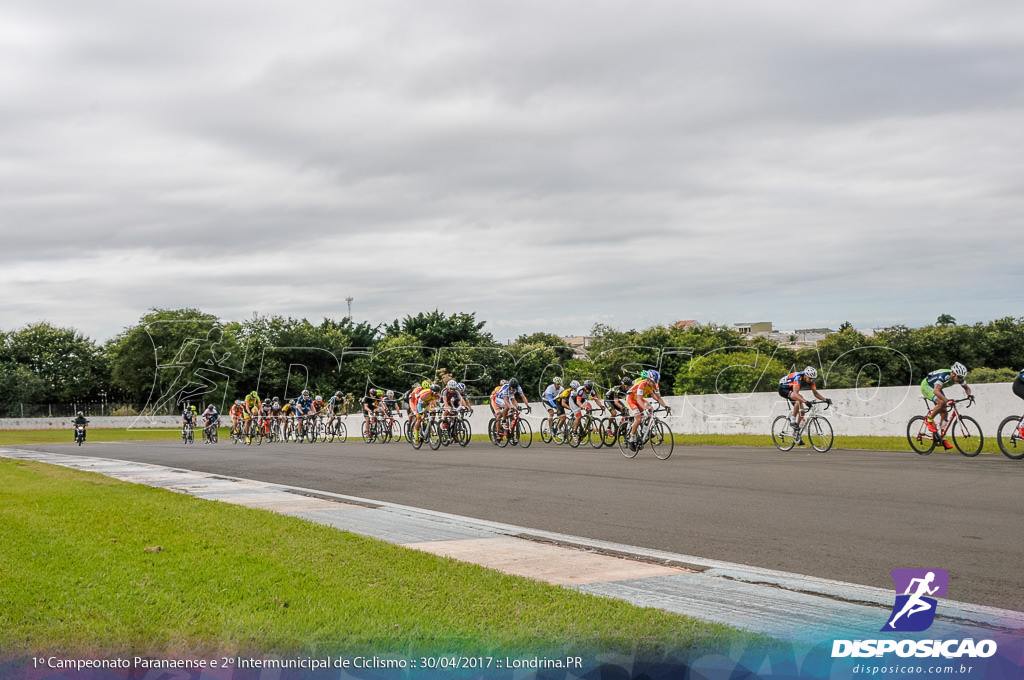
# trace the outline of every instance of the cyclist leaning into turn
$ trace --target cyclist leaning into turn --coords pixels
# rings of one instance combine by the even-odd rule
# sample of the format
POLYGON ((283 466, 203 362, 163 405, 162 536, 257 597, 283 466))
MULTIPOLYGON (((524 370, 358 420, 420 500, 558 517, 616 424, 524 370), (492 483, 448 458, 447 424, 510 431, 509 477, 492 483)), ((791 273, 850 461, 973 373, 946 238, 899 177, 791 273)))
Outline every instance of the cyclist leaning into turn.
MULTIPOLYGON (((921 387, 923 396, 934 404, 926 416, 926 425, 931 433, 935 434, 939 431, 934 422, 935 415, 939 416, 940 426, 944 421, 950 398, 944 394, 943 388, 949 386, 954 383, 962 386, 967 396, 973 400, 970 387, 966 383, 967 368, 961 362, 956 362, 948 369, 942 369, 931 372, 922 380, 921 387)), ((942 441, 944 448, 951 449, 952 447, 948 442, 942 441)))
MULTIPOLYGON (((816 398, 831 405, 831 400, 824 397, 817 389, 815 380, 818 376, 817 369, 808 365, 803 371, 793 372, 780 379, 778 392, 781 396, 789 401, 793 402, 789 420, 794 432, 798 431, 799 423, 800 408, 806 408, 807 400, 800 392, 801 388, 809 388, 816 398)), ((795 442, 799 445, 803 445, 802 441, 798 436, 795 442)))

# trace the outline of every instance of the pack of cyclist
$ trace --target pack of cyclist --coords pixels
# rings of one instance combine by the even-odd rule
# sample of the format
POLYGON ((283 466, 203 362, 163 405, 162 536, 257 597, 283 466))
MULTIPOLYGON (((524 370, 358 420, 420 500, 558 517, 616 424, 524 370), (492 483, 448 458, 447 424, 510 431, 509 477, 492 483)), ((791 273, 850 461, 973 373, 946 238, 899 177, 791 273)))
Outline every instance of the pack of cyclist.
MULTIPOLYGON (((668 414, 672 411, 662 398, 659 387, 660 372, 647 368, 634 379, 626 376, 599 396, 593 380, 571 381, 567 387, 558 376, 542 391, 540 402, 547 411, 548 426, 554 431, 561 428, 572 417, 571 432, 578 432, 584 412, 603 407, 612 418, 632 419, 628 437, 631 447, 644 414, 652 410, 656 401, 668 414)), ((436 408, 447 418, 463 410, 471 414, 472 408, 464 384, 451 379, 442 387, 440 383, 425 380, 412 383, 410 390, 397 398, 394 391, 371 388, 361 400, 361 414, 369 426, 371 418, 379 416, 392 417, 399 414, 404 403, 418 433, 430 411, 436 408)), ((345 399, 339 390, 327 402, 304 389, 299 397, 285 402, 276 397, 264 403, 255 390, 234 402, 229 412, 232 427, 247 428, 253 418, 295 419, 301 435, 304 417, 312 415, 340 416, 345 399)), ((950 368, 936 370, 927 374, 921 382, 922 395, 931 403, 926 419, 928 430, 937 436, 943 425, 951 399, 946 391, 958 384, 970 400, 974 399, 966 379, 968 371, 964 364, 955 361, 950 368)), ((800 418, 807 411, 808 393, 816 399, 831 405, 832 401, 820 392, 817 385, 818 371, 811 365, 802 370, 791 372, 779 380, 778 393, 791 407, 789 417, 794 432, 798 432, 800 418)), ((531 406, 522 386, 515 377, 500 381, 489 394, 488 402, 499 425, 503 426, 511 410, 522 408, 529 414, 531 406)), ((195 426, 199 418, 196 407, 186 404, 182 414, 183 425, 195 426)), ((212 403, 201 415, 206 425, 219 423, 219 415, 212 403)), ((1012 386, 1013 393, 1024 401, 1024 369, 1016 377, 1012 386)), ((1018 435, 1024 439, 1024 421, 1018 435)), ((949 442, 942 441, 944 448, 953 448, 949 442)))

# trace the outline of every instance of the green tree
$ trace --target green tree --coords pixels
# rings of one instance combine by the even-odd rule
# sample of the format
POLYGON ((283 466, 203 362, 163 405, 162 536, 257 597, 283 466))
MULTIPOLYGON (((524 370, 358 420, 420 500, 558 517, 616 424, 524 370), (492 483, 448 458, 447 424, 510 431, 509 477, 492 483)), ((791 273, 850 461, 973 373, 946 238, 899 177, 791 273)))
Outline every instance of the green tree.
POLYGON ((492 334, 482 331, 485 321, 476 322, 475 313, 458 313, 447 316, 436 309, 429 313, 420 313, 415 316, 406 316, 403 321, 395 320, 384 329, 385 337, 394 337, 402 334, 414 336, 424 346, 438 348, 453 346, 459 344, 465 346, 491 346, 495 345, 492 334))
MULTIPOLYGON (((38 394, 33 387, 34 398, 44 401, 81 401, 94 396, 103 388, 107 380, 107 364, 98 346, 73 328, 59 328, 45 322, 38 322, 7 334, 4 342, 6 355, 12 361, 25 368, 45 386, 44 394, 38 394)), ((14 371, 19 375, 25 375, 24 371, 14 371)))

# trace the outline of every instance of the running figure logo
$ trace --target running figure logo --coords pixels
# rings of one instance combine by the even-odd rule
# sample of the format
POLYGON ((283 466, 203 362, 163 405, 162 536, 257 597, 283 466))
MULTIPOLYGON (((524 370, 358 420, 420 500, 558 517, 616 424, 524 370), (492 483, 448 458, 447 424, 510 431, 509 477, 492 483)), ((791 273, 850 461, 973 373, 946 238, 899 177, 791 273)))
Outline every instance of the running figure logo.
POLYGON ((897 592, 891 617, 881 631, 919 632, 931 627, 935 617, 937 600, 929 596, 946 597, 950 575, 943 569, 895 569, 890 572, 897 592))

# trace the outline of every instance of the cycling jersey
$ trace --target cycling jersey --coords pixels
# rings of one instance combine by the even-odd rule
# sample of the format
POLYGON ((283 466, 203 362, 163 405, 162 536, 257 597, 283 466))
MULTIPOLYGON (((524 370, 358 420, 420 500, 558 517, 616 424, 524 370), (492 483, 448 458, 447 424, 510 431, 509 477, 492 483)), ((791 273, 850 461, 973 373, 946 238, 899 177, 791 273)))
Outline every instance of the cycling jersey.
POLYGON ((231 407, 228 414, 232 417, 240 417, 244 415, 244 407, 240 405, 236 404, 231 407))
POLYGON ((291 415, 296 411, 295 407, 291 404, 285 404, 281 410, 282 414, 287 415, 291 415))
POLYGON ((779 386, 780 390, 785 389, 791 389, 798 385, 802 388, 807 387, 816 388, 816 384, 814 380, 807 377, 804 371, 799 371, 788 374, 779 380, 779 386))
POLYGON ((545 390, 543 394, 543 399, 550 404, 553 404, 554 400, 556 399, 560 389, 559 387, 552 383, 545 390))
POLYGON ((525 397, 522 386, 517 386, 514 391, 508 383, 497 387, 492 394, 493 397, 499 399, 503 399, 515 398, 517 395, 525 397))
POLYGON ((301 413, 304 414, 310 411, 312 407, 313 401, 311 397, 307 396, 300 396, 296 401, 296 410, 301 413))
POLYGON ((560 403, 563 400, 569 399, 570 395, 573 392, 572 388, 565 388, 558 394, 557 398, 560 403))
POLYGON ((367 409, 372 410, 376 409, 378 402, 377 398, 368 395, 361 398, 361 403, 365 411, 367 409))

